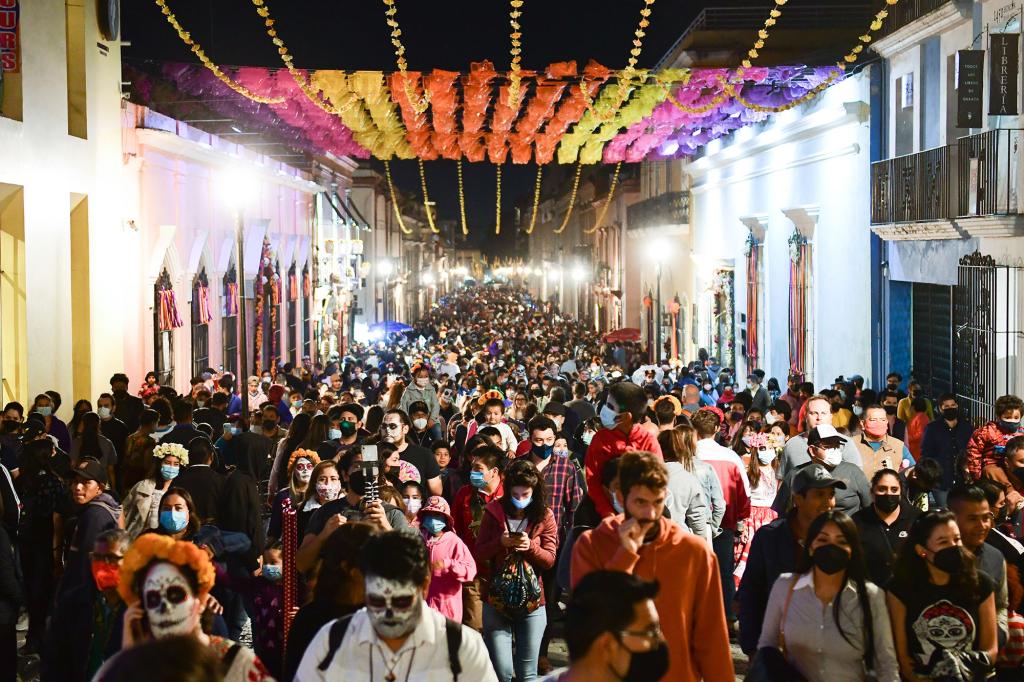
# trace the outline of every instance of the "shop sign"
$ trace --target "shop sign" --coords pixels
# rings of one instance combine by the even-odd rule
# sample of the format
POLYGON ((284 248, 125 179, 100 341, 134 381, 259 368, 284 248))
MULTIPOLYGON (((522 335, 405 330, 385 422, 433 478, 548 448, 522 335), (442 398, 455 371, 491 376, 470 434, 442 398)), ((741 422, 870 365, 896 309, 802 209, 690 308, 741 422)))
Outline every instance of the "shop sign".
POLYGON ((990 79, 989 86, 990 92, 989 115, 1016 115, 1018 111, 1019 33, 1006 33, 1004 34, 991 34, 990 39, 990 79))
POLYGON ((19 44, 19 13, 18 0, 0 0, 0 72, 18 72, 20 67, 19 60, 20 53, 19 44))
POLYGON ((984 50, 959 50, 957 54, 956 88, 957 106, 957 128, 977 128, 982 126, 982 110, 984 50))

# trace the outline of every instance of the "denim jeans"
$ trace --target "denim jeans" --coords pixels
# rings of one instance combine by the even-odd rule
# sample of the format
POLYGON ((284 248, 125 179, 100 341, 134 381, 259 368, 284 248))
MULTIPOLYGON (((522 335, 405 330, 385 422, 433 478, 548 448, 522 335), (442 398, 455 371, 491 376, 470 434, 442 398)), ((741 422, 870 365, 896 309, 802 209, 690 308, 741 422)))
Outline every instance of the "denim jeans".
POLYGON ((734 547, 735 529, 722 529, 721 533, 712 540, 713 550, 718 560, 721 578, 725 612, 727 620, 731 621, 735 618, 732 609, 735 592, 735 585, 733 576, 734 564, 734 547))
POLYGON ((539 647, 547 622, 546 609, 540 606, 528 615, 512 620, 501 615, 485 602, 483 606, 483 637, 499 682, 511 682, 514 671, 516 682, 531 682, 536 679, 539 647))

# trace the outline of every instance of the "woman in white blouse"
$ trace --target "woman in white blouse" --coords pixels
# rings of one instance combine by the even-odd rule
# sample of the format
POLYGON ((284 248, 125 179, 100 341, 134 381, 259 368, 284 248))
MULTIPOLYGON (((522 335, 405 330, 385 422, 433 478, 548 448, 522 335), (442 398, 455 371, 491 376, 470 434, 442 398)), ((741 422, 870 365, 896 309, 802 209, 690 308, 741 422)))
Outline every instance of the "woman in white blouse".
POLYGON ((868 679, 872 671, 877 682, 899 682, 899 674, 888 613, 883 590, 868 581, 856 525, 845 513, 833 510, 822 514, 811 524, 795 574, 785 573, 778 578, 771 591, 758 646, 780 648, 787 661, 802 673, 809 682, 858 682, 868 679))

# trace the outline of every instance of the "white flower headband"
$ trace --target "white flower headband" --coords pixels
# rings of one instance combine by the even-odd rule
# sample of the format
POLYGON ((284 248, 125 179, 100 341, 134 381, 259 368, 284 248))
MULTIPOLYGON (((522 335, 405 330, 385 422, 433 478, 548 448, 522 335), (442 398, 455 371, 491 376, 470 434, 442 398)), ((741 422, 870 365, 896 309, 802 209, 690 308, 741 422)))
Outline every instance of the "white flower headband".
POLYGON ((183 466, 188 466, 188 452, 186 448, 180 444, 174 443, 158 444, 154 449, 153 454, 154 458, 162 459, 168 456, 173 456, 177 457, 183 466))

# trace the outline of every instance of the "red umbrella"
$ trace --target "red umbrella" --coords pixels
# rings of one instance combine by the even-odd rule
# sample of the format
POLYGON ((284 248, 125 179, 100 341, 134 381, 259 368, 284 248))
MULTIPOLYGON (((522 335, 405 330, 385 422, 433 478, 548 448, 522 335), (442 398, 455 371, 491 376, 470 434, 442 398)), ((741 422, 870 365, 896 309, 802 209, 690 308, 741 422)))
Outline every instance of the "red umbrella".
POLYGON ((622 328, 610 332, 603 337, 606 342, 639 341, 641 337, 641 333, 639 329, 633 328, 622 328))

